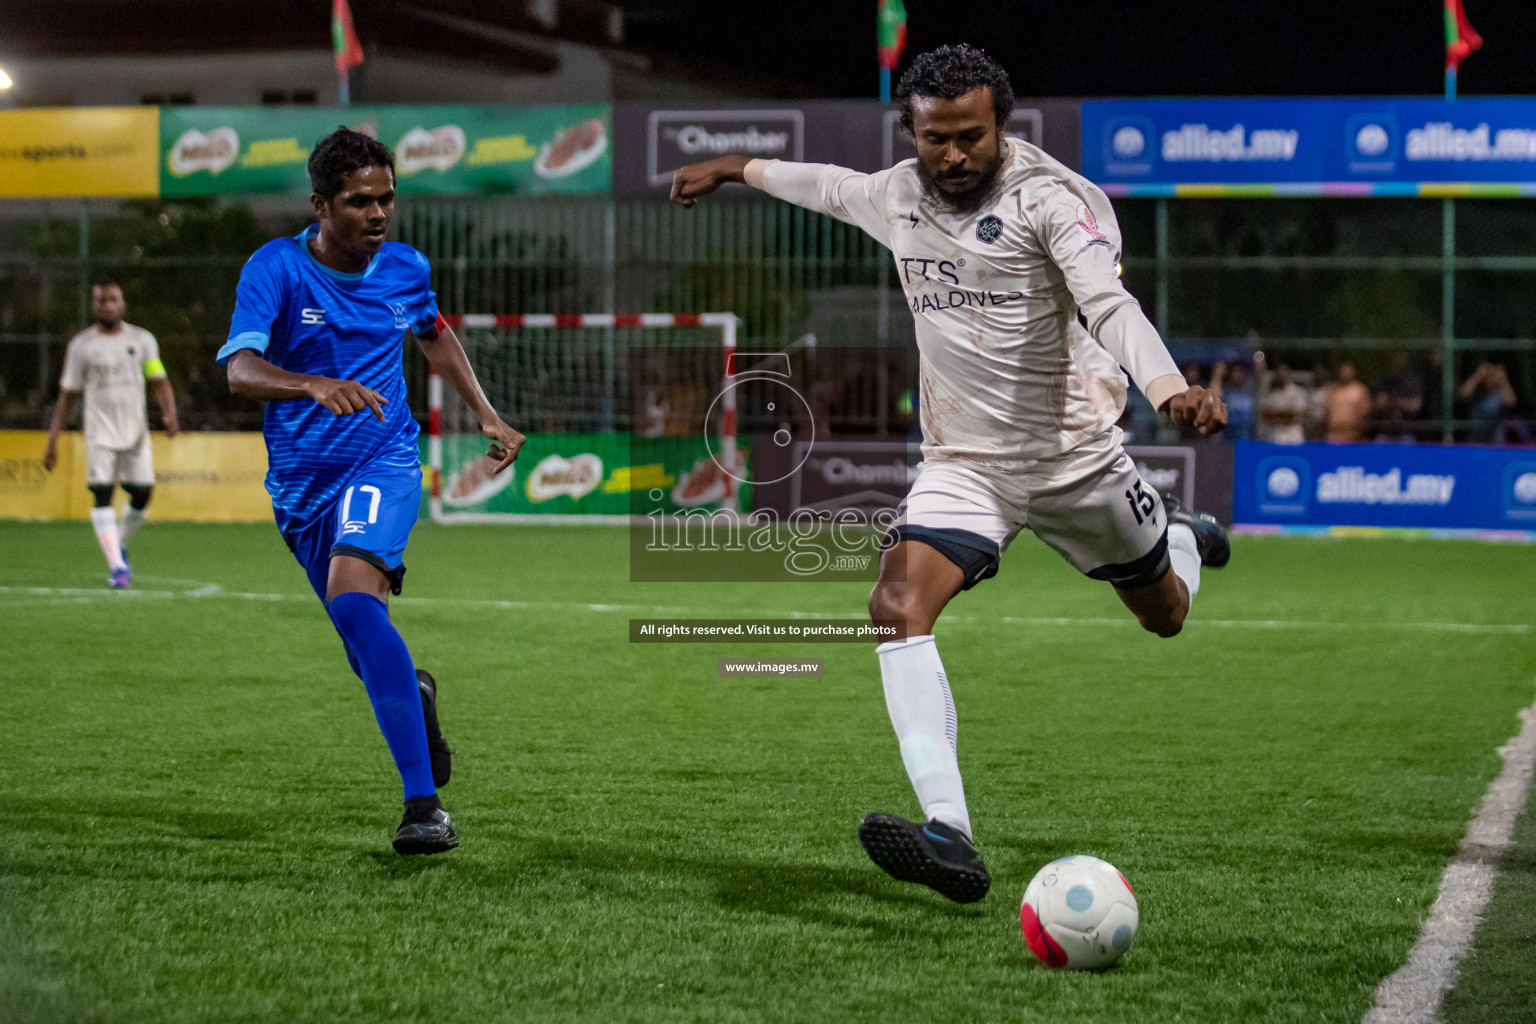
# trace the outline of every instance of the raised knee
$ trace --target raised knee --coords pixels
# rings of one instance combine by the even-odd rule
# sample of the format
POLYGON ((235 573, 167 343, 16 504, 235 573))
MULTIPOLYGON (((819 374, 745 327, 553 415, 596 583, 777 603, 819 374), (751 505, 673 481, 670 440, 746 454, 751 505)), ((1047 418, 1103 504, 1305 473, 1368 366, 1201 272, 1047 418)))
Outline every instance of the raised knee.
POLYGON ((1167 639, 1178 635, 1182 630, 1186 614, 1185 610, 1175 609, 1167 613, 1154 617, 1143 617, 1140 621, 1144 628, 1162 638, 1167 639))
POLYGON ((871 593, 868 604, 869 613, 872 620, 907 620, 914 606, 914 599, 907 587, 899 584, 877 583, 871 593))

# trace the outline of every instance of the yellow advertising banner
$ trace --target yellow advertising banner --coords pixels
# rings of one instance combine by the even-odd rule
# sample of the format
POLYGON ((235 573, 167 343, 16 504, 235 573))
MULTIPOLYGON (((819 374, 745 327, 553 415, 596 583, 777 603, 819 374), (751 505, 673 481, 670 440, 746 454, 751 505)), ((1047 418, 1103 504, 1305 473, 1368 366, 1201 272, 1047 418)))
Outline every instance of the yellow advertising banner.
POLYGON ((58 465, 53 473, 45 471, 43 459, 47 434, 43 431, 0 431, 0 519, 51 519, 71 517, 71 504, 79 490, 80 517, 87 517, 90 501, 84 485, 85 464, 83 438, 77 431, 63 435, 60 440, 58 465))
POLYGON ((56 108, 0 111, 0 197, 105 196, 154 196, 159 194, 159 111, 156 106, 56 108))
POLYGON ((251 432, 190 432, 167 440, 161 433, 154 436, 154 453, 157 482, 153 513, 158 519, 173 520, 237 522, 270 521, 273 515, 271 501, 263 485, 267 467, 267 454, 262 434, 251 432))
MULTIPOLYGON (((262 483, 268 463, 261 433, 190 432, 168 439, 157 432, 152 439, 157 485, 150 509, 151 518, 165 521, 258 522, 272 519, 271 503, 262 483)), ((58 466, 49 474, 42 464, 47 434, 42 431, 0 431, 0 518, 33 519, 88 519, 92 499, 85 485, 85 446, 80 432, 69 432, 60 437, 58 466)))

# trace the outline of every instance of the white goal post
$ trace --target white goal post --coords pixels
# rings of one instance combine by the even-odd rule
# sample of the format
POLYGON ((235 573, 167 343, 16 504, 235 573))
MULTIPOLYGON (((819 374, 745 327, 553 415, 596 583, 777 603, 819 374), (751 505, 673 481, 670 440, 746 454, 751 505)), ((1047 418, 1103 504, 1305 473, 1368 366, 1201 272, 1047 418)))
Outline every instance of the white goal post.
MULTIPOLYGON (((739 320, 733 313, 705 313, 579 314, 537 314, 503 315, 480 314, 442 315, 448 326, 468 331, 652 328, 699 328, 720 331, 720 402, 719 433, 722 454, 735 461, 737 449, 736 396, 732 383, 739 320)), ((459 423, 456 416, 445 417, 443 380, 434 371, 428 379, 428 467, 430 475, 430 517, 437 523, 532 522, 555 523, 629 523, 629 515, 550 514, 447 510, 443 499, 445 435, 478 437, 478 426, 459 423)), ((735 478, 725 472, 725 508, 740 511, 735 478)), ((513 426, 532 435, 534 426, 512 422, 513 426)))

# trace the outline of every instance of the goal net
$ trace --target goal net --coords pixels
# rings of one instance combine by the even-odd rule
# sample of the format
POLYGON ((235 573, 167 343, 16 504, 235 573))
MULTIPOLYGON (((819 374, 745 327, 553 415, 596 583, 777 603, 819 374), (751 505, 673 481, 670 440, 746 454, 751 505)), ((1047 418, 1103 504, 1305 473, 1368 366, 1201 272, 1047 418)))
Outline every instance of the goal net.
POLYGON ((730 313, 654 314, 444 316, 458 335, 488 399, 506 421, 529 438, 514 467, 496 476, 472 409, 434 373, 429 379, 428 463, 431 481, 431 517, 438 522, 626 522, 640 510, 740 509, 747 456, 736 437, 736 389, 730 386, 738 320, 730 313))

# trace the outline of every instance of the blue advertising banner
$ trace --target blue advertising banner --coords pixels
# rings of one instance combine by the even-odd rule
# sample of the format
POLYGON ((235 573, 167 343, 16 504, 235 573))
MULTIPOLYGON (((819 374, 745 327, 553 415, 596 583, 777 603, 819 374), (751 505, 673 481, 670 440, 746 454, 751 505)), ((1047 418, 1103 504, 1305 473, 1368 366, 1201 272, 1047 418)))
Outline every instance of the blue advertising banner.
POLYGON ((1451 104, 1439 100, 1350 98, 1309 100, 1209 100, 1085 101, 1081 108, 1082 172, 1112 195, 1334 195, 1338 196, 1497 195, 1536 195, 1536 98, 1470 99, 1451 104))
POLYGON ((1526 534, 1536 530, 1536 450, 1469 446, 1369 444, 1347 445, 1326 444, 1282 445, 1240 441, 1236 446, 1234 520, 1239 525, 1286 527, 1377 527, 1526 534))

